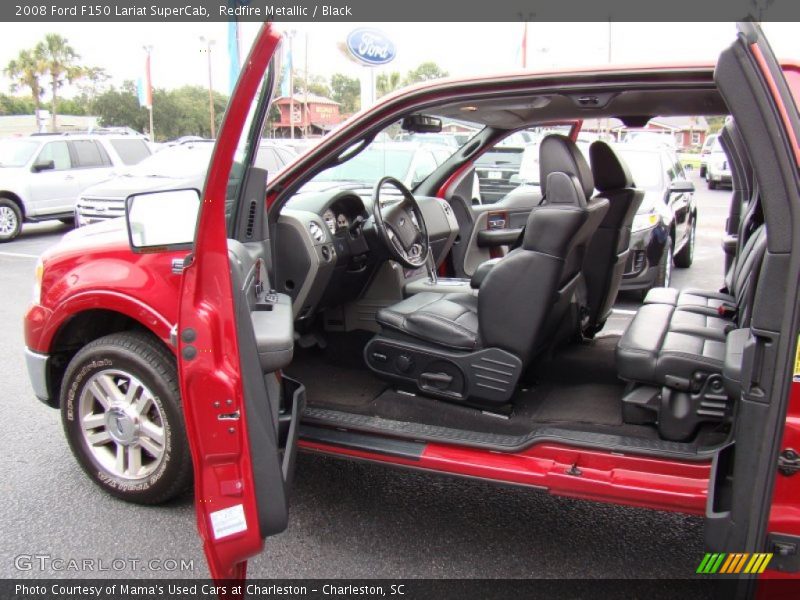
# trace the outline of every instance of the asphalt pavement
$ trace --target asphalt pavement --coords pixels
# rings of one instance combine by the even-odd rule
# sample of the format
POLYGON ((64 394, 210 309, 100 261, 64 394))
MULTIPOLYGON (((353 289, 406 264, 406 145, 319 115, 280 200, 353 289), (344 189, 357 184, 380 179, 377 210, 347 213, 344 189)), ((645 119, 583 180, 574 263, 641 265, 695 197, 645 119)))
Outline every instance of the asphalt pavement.
MULTIPOLYGON (((693 573, 703 553, 701 518, 555 497, 542 492, 302 454, 298 460, 288 531, 267 540, 264 554, 250 562, 248 575, 267 578, 338 577, 558 578, 575 577, 684 577, 693 573)), ((191 496, 160 507, 139 507, 116 500, 93 485, 72 458, 61 430, 59 414, 35 400, 24 367, 22 319, 31 294, 35 258, 69 229, 58 222, 26 226, 20 238, 0 247, 0 401, 4 407, 0 440, 0 533, 0 577, 133 577, 204 577, 208 575, 196 530, 191 496), (68 568, 68 559, 103 559, 107 569, 115 557, 125 562, 124 568, 76 573, 68 568), (133 560, 146 561, 159 558, 165 570, 155 571, 133 560), (192 561, 192 568, 181 572, 171 561, 192 561), (25 560, 36 554, 66 561, 55 565, 48 558, 25 560)), ((698 180, 699 226, 694 266, 687 270, 674 269, 673 286, 716 288, 722 283, 721 237, 731 192, 709 190, 698 180)), ((638 305, 632 298, 622 297, 610 327, 621 328, 638 305)))

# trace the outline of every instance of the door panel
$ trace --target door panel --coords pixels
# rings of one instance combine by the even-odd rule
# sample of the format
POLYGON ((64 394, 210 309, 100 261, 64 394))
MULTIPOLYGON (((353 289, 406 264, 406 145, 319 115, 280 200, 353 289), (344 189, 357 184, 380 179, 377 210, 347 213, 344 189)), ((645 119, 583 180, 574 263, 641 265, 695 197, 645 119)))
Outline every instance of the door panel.
MULTIPOLYGON (((267 352, 274 340, 262 338, 260 346, 252 315, 256 311, 270 311, 265 262, 268 257, 268 239, 256 239, 246 244, 228 239, 227 213, 237 214, 245 190, 251 194, 253 187, 239 185, 251 170, 274 81, 274 69, 266 70, 281 38, 268 23, 263 26, 245 63, 218 137, 205 187, 193 252, 185 262, 177 329, 180 380, 187 430, 194 462, 197 523, 213 578, 241 579, 245 576, 247 559, 261 551, 264 537, 282 530, 287 525, 286 485, 292 456, 291 448, 281 457, 281 430, 292 431, 291 422, 299 417, 301 406, 292 405, 291 400, 302 396, 302 390, 288 383, 280 385, 276 374, 263 372, 258 352, 267 352), (247 142, 244 163, 234 165, 234 156, 242 139, 247 142), (229 201, 234 203, 234 211, 227 211, 229 201)), ((264 219, 265 174, 261 183, 261 210, 253 213, 254 220, 264 219)), ((271 327, 270 319, 263 319, 260 326, 271 327)), ((280 311, 274 319, 281 321, 280 311)))

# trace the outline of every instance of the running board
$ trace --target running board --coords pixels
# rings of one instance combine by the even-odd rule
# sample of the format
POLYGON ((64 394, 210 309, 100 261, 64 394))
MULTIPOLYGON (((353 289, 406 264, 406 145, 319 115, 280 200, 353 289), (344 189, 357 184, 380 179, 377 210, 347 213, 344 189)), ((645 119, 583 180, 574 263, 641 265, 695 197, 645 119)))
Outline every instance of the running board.
POLYGON ((367 452, 381 454, 411 460, 419 460, 425 448, 425 443, 404 440, 392 439, 374 435, 313 426, 305 424, 300 427, 300 436, 302 440, 367 452))
POLYGON ((374 451, 395 455, 399 452, 415 456, 419 445, 424 449, 426 443, 446 443, 509 453, 520 452, 535 444, 548 442, 621 453, 675 458, 697 461, 706 461, 713 457, 719 447, 699 449, 693 444, 568 429, 544 425, 525 435, 518 436, 461 430, 437 426, 406 422, 313 407, 307 407, 304 413, 300 436, 313 442, 322 430, 329 436, 340 433, 355 437, 339 438, 350 444, 365 444, 378 447, 374 451), (408 446, 389 446, 395 443, 412 444, 408 446), (392 436, 384 440, 377 436, 392 436))

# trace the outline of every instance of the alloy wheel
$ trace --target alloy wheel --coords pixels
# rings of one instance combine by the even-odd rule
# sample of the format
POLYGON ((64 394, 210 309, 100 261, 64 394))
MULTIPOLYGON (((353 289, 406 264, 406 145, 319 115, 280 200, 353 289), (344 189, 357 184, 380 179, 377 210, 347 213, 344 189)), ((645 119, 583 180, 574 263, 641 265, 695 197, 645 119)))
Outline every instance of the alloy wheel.
POLYGON ((139 380, 130 374, 117 370, 104 370, 96 373, 88 380, 79 399, 78 408, 81 430, 87 447, 98 464, 113 476, 130 480, 144 479, 156 470, 164 458, 166 439, 163 415, 150 390, 139 380))
POLYGON ((16 213, 8 206, 0 206, 0 235, 6 236, 11 235, 15 232, 18 226, 18 221, 16 213))

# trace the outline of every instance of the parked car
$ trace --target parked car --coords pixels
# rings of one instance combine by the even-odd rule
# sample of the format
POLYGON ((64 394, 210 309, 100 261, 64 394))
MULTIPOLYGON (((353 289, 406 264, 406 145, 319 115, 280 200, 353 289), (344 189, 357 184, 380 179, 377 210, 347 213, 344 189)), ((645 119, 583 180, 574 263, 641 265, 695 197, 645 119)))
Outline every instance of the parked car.
POLYGON ((132 134, 52 134, 0 140, 0 242, 8 242, 18 236, 24 222, 33 222, 58 218, 67 224, 73 221, 76 200, 83 190, 142 160, 152 154, 146 137, 132 134))
MULTIPOLYGON (((195 484, 197 525, 214 579, 242 579, 248 558, 261 552, 265 538, 285 529, 296 450, 518 485, 571 497, 688 513, 704 518, 704 544, 716 556, 745 552, 769 553, 769 568, 796 575, 800 520, 797 446, 800 442, 800 383, 793 381, 800 282, 800 186, 797 106, 758 24, 746 22, 715 65, 587 69, 433 81, 384 98, 267 182, 244 149, 259 140, 273 86, 261 84, 282 38, 269 22, 260 30, 227 112, 203 196, 184 189, 131 195, 127 217, 71 232, 41 256, 33 301, 25 317, 26 362, 36 396, 60 411, 68 444, 85 473, 105 492, 132 502, 161 503, 195 484), (496 237, 508 243, 514 207, 470 206, 465 199, 472 185, 472 156, 514 129, 556 122, 579 124, 593 110, 605 118, 666 114, 731 114, 727 132, 756 168, 759 194, 743 222, 735 273, 726 291, 654 289, 622 335, 592 336, 611 309, 638 192, 612 148, 591 169, 569 136, 549 135, 539 143, 544 203, 523 207, 521 247, 491 262, 474 260, 459 250, 496 237), (299 194, 300 188, 353 161, 378 131, 404 121, 411 132, 434 130, 443 118, 460 118, 466 109, 483 130, 471 152, 457 151, 410 191, 384 163, 371 172, 379 178, 369 198, 340 187, 299 194), (453 278, 458 263, 472 278, 453 278), (330 210, 336 218, 332 228, 323 219, 330 210)), ((800 64, 783 64, 796 93, 800 64)), ((745 597, 755 580, 748 574, 739 589, 727 595, 745 597)), ((731 205, 740 208, 748 190, 735 190, 731 205)))
POLYGON ((731 185, 732 181, 732 175, 729 160, 724 151, 718 138, 713 141, 710 152, 707 156, 706 161, 705 179, 709 189, 715 189, 721 185, 731 185))
POLYGON ((645 197, 633 221, 628 257, 620 290, 639 290, 643 296, 652 288, 669 287, 672 267, 687 268, 692 265, 696 240, 697 210, 694 195, 694 184, 688 179, 676 154, 666 148, 656 149, 642 148, 627 144, 614 145, 615 152, 626 162, 632 173, 636 187, 645 191, 645 197))
POLYGON ((717 141, 719 136, 718 134, 709 134, 705 139, 700 154, 700 165, 699 174, 701 178, 705 178, 706 176, 708 162, 708 158, 711 153, 713 148, 719 145, 717 141))
MULTIPOLYGON (((125 199, 133 193, 174 189, 192 188, 202 190, 214 146, 214 140, 193 140, 183 140, 159 151, 120 175, 87 188, 80 196, 75 209, 75 222, 78 227, 121 216, 125 214, 125 199)), ((294 159, 294 153, 288 148, 277 145, 270 141, 261 141, 257 164, 273 175, 277 174, 283 167, 294 159)))

